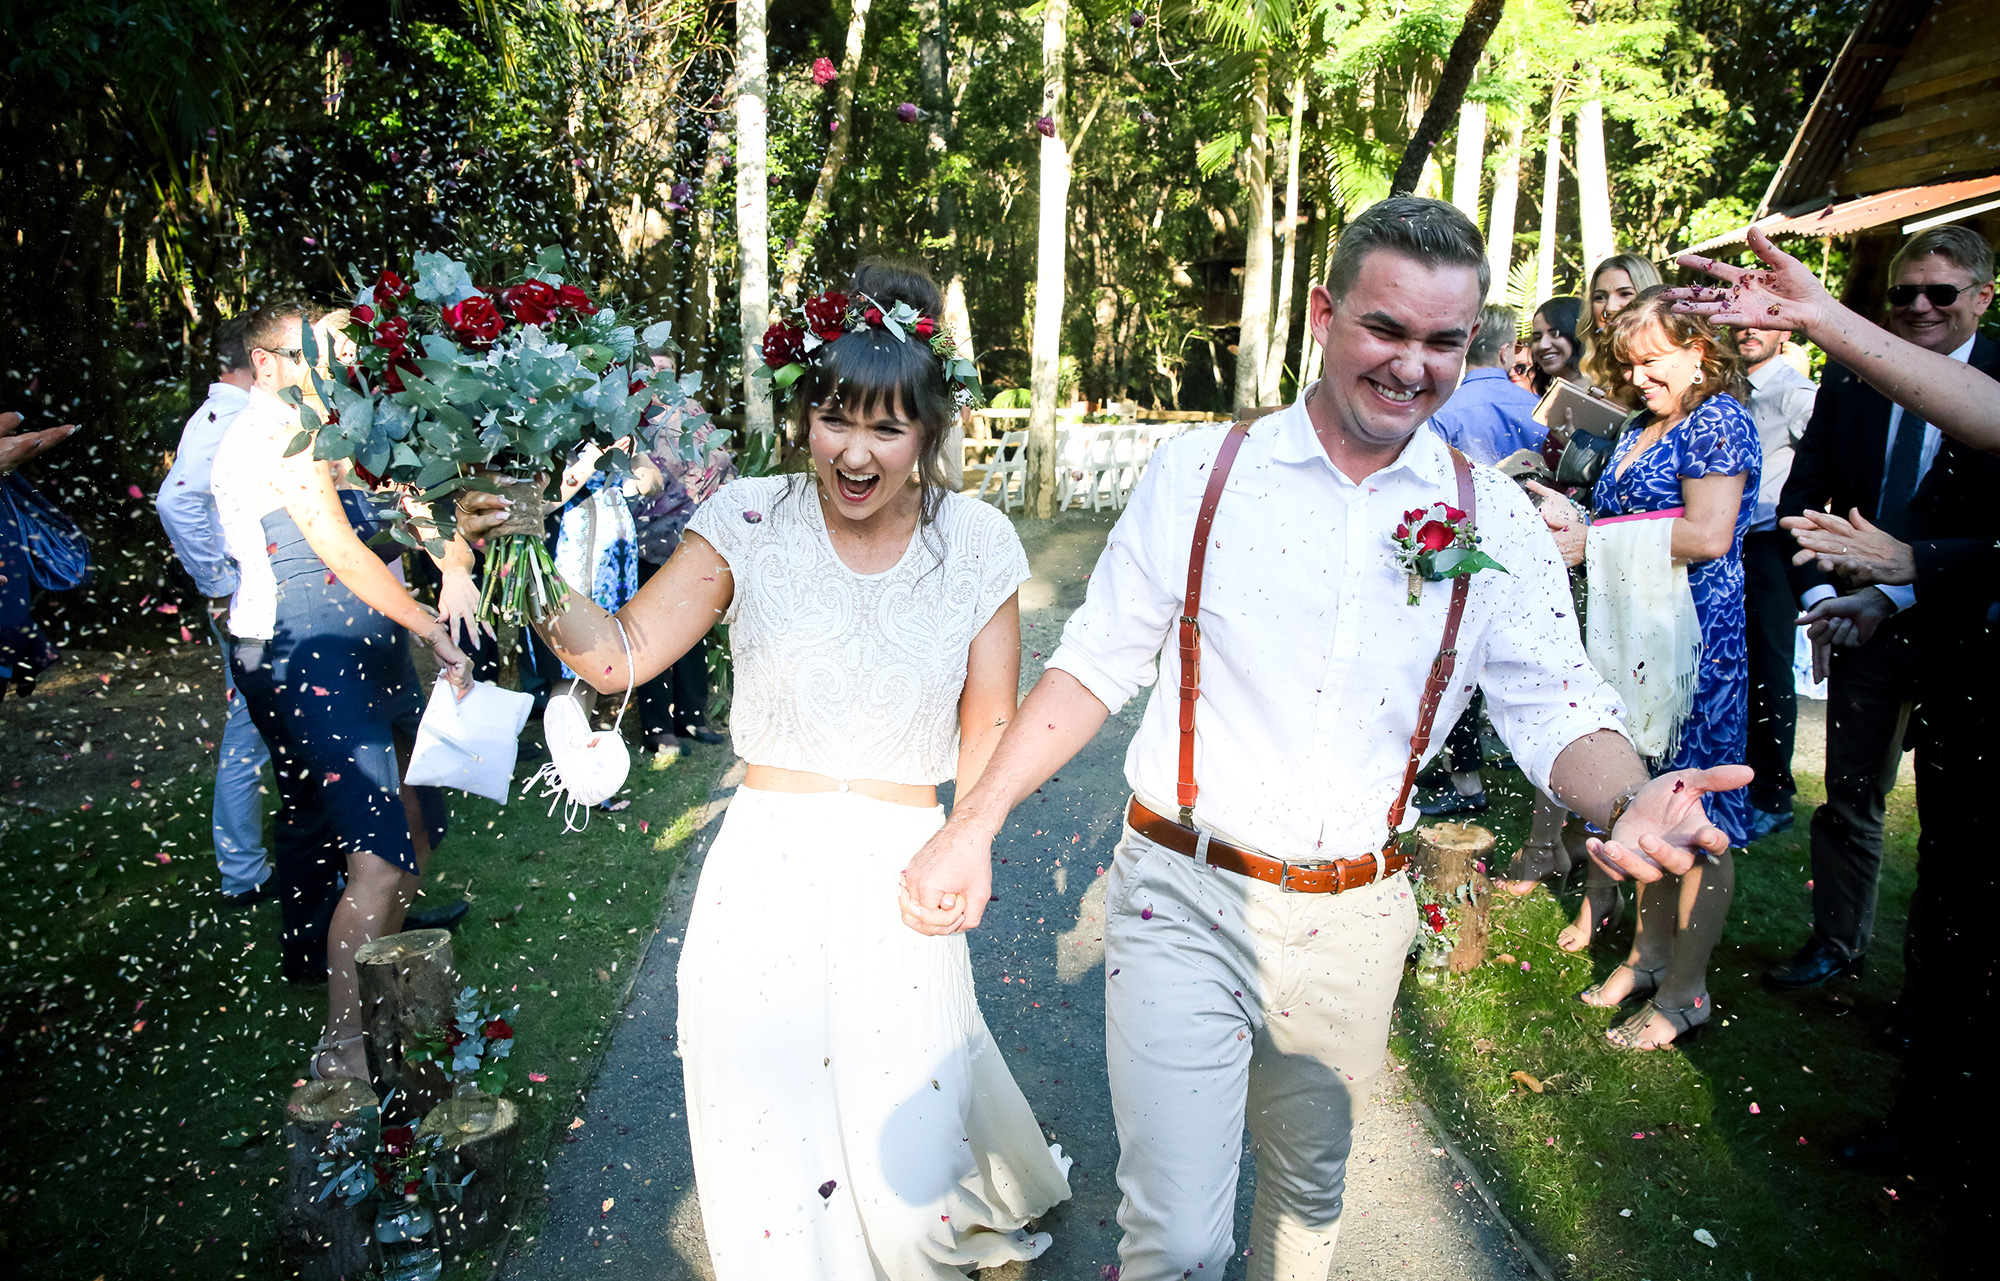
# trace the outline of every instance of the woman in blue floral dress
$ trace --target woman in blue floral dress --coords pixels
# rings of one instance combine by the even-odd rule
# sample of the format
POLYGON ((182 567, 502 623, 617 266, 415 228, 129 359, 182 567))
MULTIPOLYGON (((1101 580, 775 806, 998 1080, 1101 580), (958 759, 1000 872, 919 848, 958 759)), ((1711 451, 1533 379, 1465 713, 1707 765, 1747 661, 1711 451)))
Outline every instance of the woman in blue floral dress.
MULTIPOLYGON (((1654 763, 1655 772, 1742 762, 1749 732, 1742 540, 1752 520, 1763 460, 1755 425, 1739 396, 1745 392, 1740 359, 1731 342, 1704 319, 1672 313, 1656 289, 1648 289, 1616 316, 1591 358, 1593 379, 1642 411, 1627 425, 1590 497, 1595 519, 1681 509, 1673 524, 1670 553, 1687 566, 1702 643, 1692 704, 1669 758, 1654 763)), ((1607 1034, 1621 1048, 1657 1049, 1707 1022, 1712 1010, 1705 979, 1707 960, 1723 929, 1734 887, 1733 854, 1726 853, 1684 874, 1639 886, 1638 923, 1631 955, 1601 983, 1581 994, 1584 1003, 1613 1009, 1646 997, 1642 1008, 1607 1034)), ((1708 816, 1738 846, 1748 845, 1751 821, 1746 789, 1707 797, 1708 816)))

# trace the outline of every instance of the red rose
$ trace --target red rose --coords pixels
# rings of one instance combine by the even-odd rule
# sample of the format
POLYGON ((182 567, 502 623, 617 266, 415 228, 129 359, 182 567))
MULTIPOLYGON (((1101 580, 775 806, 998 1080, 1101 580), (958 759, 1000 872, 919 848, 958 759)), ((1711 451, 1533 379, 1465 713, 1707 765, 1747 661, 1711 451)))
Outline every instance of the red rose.
POLYGON ((371 490, 380 489, 385 482, 386 477, 377 476, 370 472, 356 460, 352 465, 355 473, 365 481, 371 490))
POLYGON ((816 330, 816 336, 820 338, 823 343, 831 343, 845 336, 847 331, 837 325, 816 330))
POLYGON ((864 312, 863 317, 866 323, 872 326, 883 324, 884 314, 879 308, 871 307, 864 312))
POLYGON ((409 297, 413 291, 411 287, 395 272, 385 269, 380 272, 374 288, 378 296, 399 300, 409 297))
POLYGON ((482 1028, 482 1035, 491 1040, 511 1040, 514 1036, 514 1031, 504 1018, 496 1017, 485 1024, 482 1028))
POLYGON ((399 317, 384 320, 375 327, 372 344, 388 353, 392 360, 405 355, 410 328, 408 321, 399 317))
POLYGON ((1407 525, 1423 521, 1428 514, 1429 509, 1412 509, 1405 512, 1402 517, 1407 525))
POLYGON ((502 290, 500 295, 517 321, 523 324, 544 325, 551 319, 558 304, 558 295, 554 288, 539 280, 531 280, 502 290))
POLYGON ((803 310, 809 326, 816 332, 822 332, 830 327, 837 329, 841 324, 850 301, 847 295, 836 291, 825 291, 806 300, 803 310))
POLYGON ((371 323, 375 319, 375 314, 372 308, 366 305, 357 305, 350 309, 350 314, 352 321, 364 325, 371 323))
POLYGON ((1433 520, 1424 524, 1417 532, 1417 539, 1419 550, 1429 552, 1440 551, 1452 545, 1456 538, 1456 531, 1452 526, 1442 521, 1433 520))
POLYGON ((397 353, 391 364, 384 368, 381 377, 381 384, 389 393, 402 393, 405 389, 399 370, 415 374, 421 373, 413 361, 405 353, 397 353))
POLYGON ((769 368, 778 369, 802 361, 804 330, 781 321, 771 325, 763 337, 762 350, 764 362, 769 368))
POLYGON ((413 1197, 417 1194, 421 1184, 420 1180, 409 1180, 404 1183, 403 1190, 403 1194, 407 1197, 413 1197))
POLYGON ((628 383, 628 396, 638 394, 645 389, 647 384, 643 380, 633 379, 628 383))
POLYGON ((414 1142, 414 1128, 409 1125, 385 1128, 382 1133, 382 1147, 393 1157, 407 1154, 414 1142))
POLYGON ((506 322, 490 299, 478 294, 461 302, 443 308, 442 315, 446 324, 470 344, 477 347, 487 346, 505 330, 506 322))
POLYGON ((1466 512, 1445 504, 1444 509, 1447 519, 1452 522, 1459 522, 1466 519, 1466 512))
POLYGON ((557 290, 559 305, 585 315, 594 315, 598 310, 597 305, 580 288, 565 284, 557 290))
POLYGON ((1394 538, 1400 541, 1405 540, 1410 537, 1408 524, 1399 524, 1394 531, 1394 538))
POLYGON ((921 316, 913 327, 915 333, 920 337, 928 339, 936 332, 936 322, 930 316, 921 316))

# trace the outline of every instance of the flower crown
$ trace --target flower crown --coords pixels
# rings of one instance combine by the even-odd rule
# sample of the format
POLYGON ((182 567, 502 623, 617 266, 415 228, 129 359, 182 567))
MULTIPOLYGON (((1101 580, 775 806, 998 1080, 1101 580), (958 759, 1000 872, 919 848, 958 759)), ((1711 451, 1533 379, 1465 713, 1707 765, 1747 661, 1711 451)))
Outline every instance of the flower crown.
POLYGON ((887 308, 865 293, 849 294, 829 289, 806 299, 801 308, 803 325, 777 320, 766 331, 758 348, 764 365, 754 376, 770 379, 779 390, 788 387, 819 361, 826 346, 847 334, 879 327, 888 330, 899 342, 909 342, 913 333, 941 363, 946 380, 953 385, 953 398, 961 409, 981 408, 985 403, 975 363, 958 357, 958 337, 937 318, 919 313, 910 303, 899 301, 887 308))

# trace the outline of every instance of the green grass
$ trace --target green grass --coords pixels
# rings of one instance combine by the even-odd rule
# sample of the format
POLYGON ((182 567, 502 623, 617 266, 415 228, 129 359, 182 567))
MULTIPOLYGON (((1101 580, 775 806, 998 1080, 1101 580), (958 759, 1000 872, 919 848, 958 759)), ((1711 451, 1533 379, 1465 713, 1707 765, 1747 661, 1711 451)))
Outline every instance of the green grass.
MULTIPOLYGON (((290 987, 278 975, 276 905, 239 913, 219 906, 204 790, 184 781, 85 810, 44 816, 18 810, 0 829, 0 938, 0 1085, 11 1106, 0 1140, 0 1255, 15 1260, 9 1275, 56 1278, 284 1276, 273 1232, 283 1160, 280 1113, 324 1018, 325 987, 290 987)), ((519 799, 507 809, 453 792, 452 831, 432 863, 431 903, 470 887, 475 908, 454 942, 460 976, 519 1006, 512 1096, 522 1109, 523 1142, 512 1180, 525 1216, 539 1215, 544 1159, 559 1127, 567 1125, 725 753, 710 747, 656 773, 635 765, 628 810, 594 815, 586 833, 566 835, 541 804, 519 799)))
MULTIPOLYGON (((1893 794, 1878 927, 1867 976, 1803 994, 1774 995, 1759 988, 1759 974, 1802 943, 1810 922, 1806 828, 1821 780, 1802 776, 1796 825, 1737 856, 1738 887, 1728 932, 1714 954, 1709 979, 1717 1018, 1685 1047, 1649 1055, 1617 1051, 1602 1039, 1612 1014, 1578 1004, 1574 993, 1607 974, 1630 947, 1630 916, 1587 956, 1564 955, 1553 940, 1576 906, 1540 891, 1520 902, 1496 895, 1489 963, 1464 977, 1404 985, 1394 1043, 1420 1093, 1458 1137, 1510 1216, 1529 1234, 1558 1275, 1600 1278, 1741 1277, 1898 1277, 1929 1274, 1923 1264, 1938 1224, 1909 1184, 1848 1173, 1829 1160, 1830 1141, 1882 1117, 1900 1076, 1900 1061, 1874 1043, 1874 1033, 1900 986, 1902 925, 1914 881, 1916 823, 1910 788, 1893 794), (1546 1086, 1538 1095, 1513 1078, 1522 1070, 1546 1086), (1714 1250, 1694 1240, 1698 1228, 1716 1238, 1714 1250)), ((1488 773, 1489 794, 1505 798, 1485 823, 1500 835, 1503 859, 1526 832, 1528 796, 1521 775, 1488 773)))

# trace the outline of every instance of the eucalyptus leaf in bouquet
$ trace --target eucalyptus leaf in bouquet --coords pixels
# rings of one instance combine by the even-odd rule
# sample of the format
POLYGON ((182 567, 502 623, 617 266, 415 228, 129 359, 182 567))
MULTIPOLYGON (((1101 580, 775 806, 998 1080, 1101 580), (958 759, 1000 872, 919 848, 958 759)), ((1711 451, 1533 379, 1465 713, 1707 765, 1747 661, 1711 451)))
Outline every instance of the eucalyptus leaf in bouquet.
POLYGON ((688 398, 700 383, 694 375, 674 377, 666 358, 677 352, 667 321, 633 324, 568 280, 562 251, 544 247, 521 277, 499 287, 481 287, 463 261, 438 253, 416 253, 411 281, 386 268, 370 282, 359 271, 345 334, 355 348, 351 361, 322 356, 314 330, 306 325, 301 342, 324 418, 308 400, 300 403, 302 430, 288 452, 310 449, 315 459, 344 461, 378 493, 376 503, 395 541, 439 554, 456 534, 457 502, 468 491, 504 493, 514 502, 511 520, 489 537, 480 617, 488 621, 535 622, 557 611, 566 591, 543 540, 543 520, 559 496, 560 475, 579 449, 592 444, 602 451, 597 468, 624 480, 637 452, 675 453, 697 462, 694 434, 709 418, 688 398))

